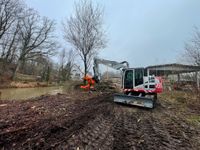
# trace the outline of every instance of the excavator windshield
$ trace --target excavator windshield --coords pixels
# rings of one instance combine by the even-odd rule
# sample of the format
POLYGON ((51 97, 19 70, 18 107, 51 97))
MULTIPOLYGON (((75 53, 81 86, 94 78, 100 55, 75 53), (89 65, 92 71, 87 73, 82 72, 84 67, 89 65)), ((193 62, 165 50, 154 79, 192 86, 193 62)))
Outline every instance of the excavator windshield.
POLYGON ((133 89, 133 76, 134 78, 133 74, 133 70, 127 70, 125 71, 124 82, 124 88, 127 89, 133 89))
POLYGON ((143 83, 144 69, 142 68, 139 68, 135 69, 134 73, 135 71, 135 86, 137 86, 143 84, 143 83))
POLYGON ((143 84, 144 70, 143 68, 135 68, 137 69, 126 70, 124 76, 124 88, 127 89, 132 89, 136 86, 143 84))

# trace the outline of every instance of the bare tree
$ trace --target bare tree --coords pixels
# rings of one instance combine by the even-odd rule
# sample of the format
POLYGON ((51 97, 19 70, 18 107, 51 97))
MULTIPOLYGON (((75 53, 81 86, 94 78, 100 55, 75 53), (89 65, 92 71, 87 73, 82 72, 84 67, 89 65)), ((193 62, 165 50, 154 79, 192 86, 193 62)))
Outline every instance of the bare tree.
POLYGON ((2 50, 1 54, 1 58, 3 58, 4 62, 7 63, 12 63, 15 59, 17 55, 18 46, 19 38, 19 21, 15 23, 15 25, 8 30, 9 33, 3 36, 1 40, 2 44, 1 42, 1 50, 2 50))
POLYGON ((20 16, 18 16, 22 10, 22 7, 19 5, 22 5, 21 0, 1 0, 0 3, 0 40, 3 36, 9 29, 17 19, 20 16))
POLYGON ((102 8, 98 5, 95 6, 92 2, 92 1, 85 0, 81 0, 80 3, 75 3, 75 14, 70 17, 64 24, 63 22, 64 32, 64 37, 67 42, 74 48, 81 58, 84 64, 84 74, 86 75, 88 72, 92 59, 98 52, 98 51, 106 46, 105 32, 103 29, 103 12, 102 8))
POLYGON ((200 66, 200 32, 198 28, 196 26, 195 28, 194 35, 191 41, 190 41, 186 43, 185 44, 185 54, 184 54, 187 60, 188 61, 193 64, 196 65, 200 66))
POLYGON ((23 10, 24 2, 21 0, 1 0, 0 3, 0 54, 2 61, 3 59, 3 64, 11 63, 16 57, 18 41, 19 25, 20 20, 23 14, 23 10))
POLYGON ((13 75, 14 79, 15 75, 21 65, 22 67, 26 60, 33 60, 37 58, 38 57, 50 55, 53 53, 56 47, 56 44, 54 40, 54 34, 53 36, 54 26, 54 21, 52 21, 45 17, 41 18, 34 10, 30 9, 29 9, 25 11, 25 16, 20 23, 19 38, 19 53, 17 62, 17 66, 13 75))

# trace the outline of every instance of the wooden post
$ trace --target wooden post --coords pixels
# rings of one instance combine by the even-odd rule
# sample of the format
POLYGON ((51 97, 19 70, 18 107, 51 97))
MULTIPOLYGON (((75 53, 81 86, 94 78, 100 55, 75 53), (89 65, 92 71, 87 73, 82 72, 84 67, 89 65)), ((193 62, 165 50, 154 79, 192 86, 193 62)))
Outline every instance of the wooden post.
POLYGON ((178 80, 177 79, 179 85, 180 81, 180 74, 178 72, 177 76, 178 80))
POLYGON ((199 81, 199 75, 197 70, 195 73, 195 77, 197 88, 198 90, 200 86, 199 81))

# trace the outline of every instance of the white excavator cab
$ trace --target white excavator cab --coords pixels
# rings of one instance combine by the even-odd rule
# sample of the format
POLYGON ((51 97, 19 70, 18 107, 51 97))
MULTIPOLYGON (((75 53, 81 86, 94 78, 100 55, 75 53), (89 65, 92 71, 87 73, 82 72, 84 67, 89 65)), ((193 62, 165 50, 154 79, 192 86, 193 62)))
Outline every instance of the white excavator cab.
POLYGON ((133 95, 135 91, 135 94, 146 93, 146 94, 150 93, 149 90, 152 93, 156 93, 156 85, 158 82, 155 76, 154 75, 148 76, 147 75, 147 71, 143 68, 133 68, 129 69, 123 70, 122 81, 122 89, 123 87, 124 91, 128 91, 132 92, 133 95))
POLYGON ((146 72, 145 68, 128 68, 123 70, 122 79, 122 86, 124 94, 115 94, 114 97, 114 102, 123 103, 133 105, 140 106, 148 108, 152 108, 155 107, 155 102, 157 98, 157 93, 156 88, 157 80, 155 76, 154 75, 150 76, 147 76, 147 72, 146 72))

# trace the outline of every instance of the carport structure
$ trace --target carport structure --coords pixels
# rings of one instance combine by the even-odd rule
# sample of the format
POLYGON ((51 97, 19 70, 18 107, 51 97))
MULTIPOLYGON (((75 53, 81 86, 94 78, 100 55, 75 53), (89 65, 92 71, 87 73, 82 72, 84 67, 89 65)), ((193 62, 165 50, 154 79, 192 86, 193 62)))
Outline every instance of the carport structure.
POLYGON ((149 75, 164 76, 173 75, 177 75, 178 81, 179 83, 180 79, 180 74, 187 73, 195 73, 195 77, 198 89, 200 87, 199 80, 200 82, 199 78, 200 66, 188 65, 174 63, 172 64, 168 64, 158 65, 150 66, 146 67, 147 71, 148 76, 149 75))

